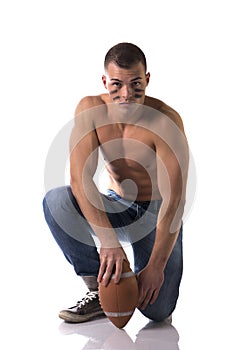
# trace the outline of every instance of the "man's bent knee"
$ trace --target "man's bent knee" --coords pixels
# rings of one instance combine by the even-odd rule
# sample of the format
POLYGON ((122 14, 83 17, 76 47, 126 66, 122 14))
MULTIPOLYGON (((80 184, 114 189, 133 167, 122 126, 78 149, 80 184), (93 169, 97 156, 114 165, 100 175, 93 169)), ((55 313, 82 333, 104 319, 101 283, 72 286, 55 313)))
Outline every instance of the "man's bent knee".
POLYGON ((153 321, 157 322, 161 322, 167 319, 173 312, 175 308, 175 306, 165 307, 167 306, 158 307, 158 306, 154 304, 155 305, 148 305, 145 310, 140 310, 141 313, 146 317, 153 321))

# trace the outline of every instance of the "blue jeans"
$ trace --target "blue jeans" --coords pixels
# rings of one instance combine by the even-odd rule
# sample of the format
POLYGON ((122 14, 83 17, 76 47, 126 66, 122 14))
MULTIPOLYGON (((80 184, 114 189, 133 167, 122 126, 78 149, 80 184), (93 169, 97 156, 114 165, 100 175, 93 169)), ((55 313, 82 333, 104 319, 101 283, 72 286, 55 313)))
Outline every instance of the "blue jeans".
MULTIPOLYGON (((56 241, 63 252, 67 260, 72 264, 77 275, 82 276, 97 276, 99 271, 100 263, 98 249, 98 240, 95 235, 89 224, 82 213, 72 193, 70 186, 63 186, 51 190, 47 193, 43 201, 43 208, 46 221, 56 241)), ((137 275, 148 263, 153 247, 155 239, 155 229, 158 213, 161 205, 161 201, 139 202, 133 202, 125 200, 112 190, 108 190, 106 194, 101 194, 107 215, 118 237, 121 242, 128 242, 132 245, 134 260, 134 271, 137 275)), ((145 310, 139 310, 148 318, 155 321, 162 321, 171 314, 175 309, 179 293, 179 288, 182 276, 183 266, 182 241, 182 226, 176 243, 165 268, 165 278, 157 299, 153 305, 148 305, 145 310)))

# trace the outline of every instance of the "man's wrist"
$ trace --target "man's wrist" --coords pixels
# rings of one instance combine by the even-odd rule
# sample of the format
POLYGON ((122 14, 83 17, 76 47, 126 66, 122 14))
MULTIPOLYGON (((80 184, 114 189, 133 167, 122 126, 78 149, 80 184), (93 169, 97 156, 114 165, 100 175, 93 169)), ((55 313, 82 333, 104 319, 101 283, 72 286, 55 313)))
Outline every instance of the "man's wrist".
POLYGON ((151 256, 149 261, 148 264, 150 267, 156 269, 164 271, 165 268, 168 260, 168 258, 164 256, 158 255, 160 256, 151 256))
POLYGON ((116 235, 114 233, 113 235, 109 234, 107 235, 100 235, 99 237, 100 243, 102 248, 116 248, 121 247, 121 245, 116 235))

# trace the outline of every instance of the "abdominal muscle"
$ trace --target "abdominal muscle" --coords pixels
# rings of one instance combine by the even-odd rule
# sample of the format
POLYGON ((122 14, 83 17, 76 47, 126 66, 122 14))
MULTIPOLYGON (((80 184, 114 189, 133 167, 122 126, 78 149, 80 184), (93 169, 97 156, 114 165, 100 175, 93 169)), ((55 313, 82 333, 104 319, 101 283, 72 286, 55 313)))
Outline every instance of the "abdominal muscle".
POLYGON ((108 188, 113 190, 124 199, 132 201, 143 201, 160 200, 161 196, 158 188, 156 178, 153 173, 151 173, 148 171, 141 171, 137 169, 128 169, 120 166, 120 172, 113 172, 111 165, 107 165, 106 169, 108 173, 108 180, 107 184, 108 188), (122 169, 123 169, 124 168, 124 174, 122 169))

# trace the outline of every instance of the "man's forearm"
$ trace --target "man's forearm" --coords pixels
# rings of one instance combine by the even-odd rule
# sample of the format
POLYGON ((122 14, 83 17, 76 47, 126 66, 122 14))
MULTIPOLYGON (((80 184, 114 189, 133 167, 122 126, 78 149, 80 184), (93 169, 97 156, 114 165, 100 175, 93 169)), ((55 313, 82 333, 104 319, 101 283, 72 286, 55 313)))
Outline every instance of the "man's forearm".
POLYGON ((78 183, 73 181, 71 183, 71 188, 80 208, 86 219, 92 228, 94 232, 100 241, 102 247, 107 248, 115 248, 120 246, 118 239, 112 226, 105 211, 105 208, 100 194, 93 180, 89 180, 88 185, 84 187, 78 183))
POLYGON ((170 256, 177 239, 179 231, 176 232, 171 234, 166 232, 161 228, 160 228, 156 230, 156 238, 155 242, 151 256, 149 260, 149 265, 152 265, 153 267, 157 267, 163 270, 164 270, 168 260, 170 256))
POLYGON ((169 211, 168 209, 164 215, 163 212, 163 206, 160 210, 157 222, 156 231, 156 236, 154 245, 153 250, 151 256, 149 260, 149 265, 160 268, 164 270, 167 262, 175 245, 179 232, 181 225, 181 221, 182 221, 180 213, 184 211, 178 207, 174 206, 169 211))

